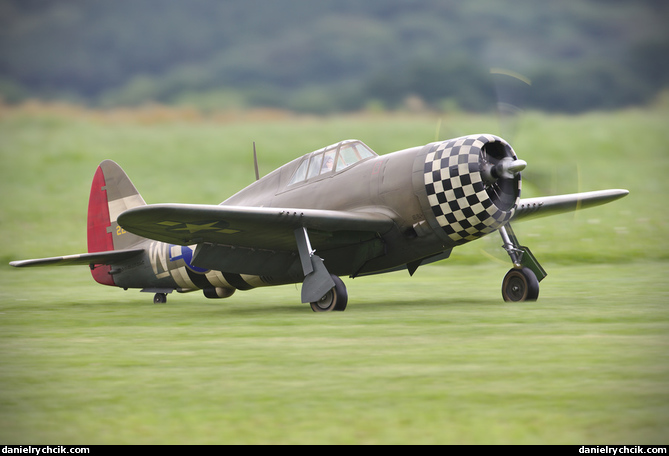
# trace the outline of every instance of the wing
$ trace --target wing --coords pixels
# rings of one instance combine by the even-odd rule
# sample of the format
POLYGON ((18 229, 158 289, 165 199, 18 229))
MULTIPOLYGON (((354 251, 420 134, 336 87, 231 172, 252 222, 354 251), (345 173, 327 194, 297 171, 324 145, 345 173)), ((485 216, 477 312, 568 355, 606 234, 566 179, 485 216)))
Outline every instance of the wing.
POLYGON ((131 258, 144 252, 144 249, 131 249, 133 250, 110 251, 82 254, 64 256, 56 257, 15 261, 10 262, 10 266, 19 267, 46 266, 56 265, 58 266, 71 265, 84 265, 107 264, 113 264, 131 258))
POLYGON ((298 251, 295 230, 301 227, 307 228, 312 247, 322 254, 326 252, 337 252, 340 258, 344 257, 351 270, 356 270, 368 259, 379 255, 383 248, 378 238, 394 226, 394 220, 382 214, 346 211, 230 206, 162 204, 134 208, 124 212, 118 218, 119 224, 128 231, 152 239, 173 244, 187 245, 198 244, 192 264, 200 267, 234 273, 273 276, 284 274, 299 263, 298 251))
POLYGON ((294 229, 300 227, 308 228, 313 246, 323 249, 334 247, 343 241, 341 236, 333 236, 335 232, 353 233, 374 235, 388 231, 394 224, 392 219, 382 214, 344 211, 230 206, 169 204, 159 204, 134 208, 124 212, 118 218, 119 224, 126 230, 144 237, 173 244, 188 245, 206 243, 261 249, 296 251, 294 229))
POLYGON ((620 189, 607 190, 552 196, 523 199, 522 198, 517 206, 511 221, 525 220, 564 213, 597 206, 611 202, 628 195, 629 191, 620 189))

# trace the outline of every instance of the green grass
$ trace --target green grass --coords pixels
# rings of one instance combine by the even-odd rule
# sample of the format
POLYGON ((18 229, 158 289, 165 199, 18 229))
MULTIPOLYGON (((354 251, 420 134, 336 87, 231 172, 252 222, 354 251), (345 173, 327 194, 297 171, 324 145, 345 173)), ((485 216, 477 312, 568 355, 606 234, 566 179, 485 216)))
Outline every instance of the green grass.
MULTIPOLYGON (((666 444, 669 427, 669 285, 668 212, 663 206, 669 168, 667 112, 658 110, 562 117, 531 114, 524 118, 513 147, 528 163, 526 195, 617 187, 631 189, 631 196, 602 208, 519 224, 514 229, 549 271, 537 303, 509 304, 501 302, 500 281, 510 265, 495 235, 457 249, 448 261, 420 268, 413 278, 403 273, 348 280, 349 308, 344 313, 316 314, 299 302, 299 287, 288 286, 239 292, 227 300, 207 300, 199 293, 170 296, 168 305, 154 306, 149 295, 95 285, 86 268, 10 269, 8 260, 85 251, 85 215, 90 179, 99 161, 111 157, 123 166, 148 202, 217 203, 252 180, 251 143, 256 140, 263 173, 298 155, 344 138, 357 137, 382 153, 434 140, 437 120, 429 115, 256 120, 242 122, 178 121, 148 123, 45 114, 10 114, 0 120, 0 187, 3 197, 0 207, 0 373, 0 440, 3 444, 206 443, 255 443, 666 444)), ((440 138, 483 131, 497 133, 495 119, 475 116, 443 118, 440 138)))
POLYGON ((74 270, 40 271, 30 278, 21 271, 12 271, 13 293, 2 292, 2 377, 0 442, 7 443, 414 443, 497 444, 666 443, 669 407, 668 266, 658 263, 638 263, 634 269, 608 265, 552 266, 538 303, 506 304, 499 300, 499 285, 504 269, 489 265, 440 265, 423 268, 413 279, 402 273, 348 281, 351 303, 346 313, 316 314, 297 302, 298 292, 291 286, 240 293, 228 301, 208 301, 197 295, 172 296, 167 306, 152 305, 151 296, 97 287, 74 270))

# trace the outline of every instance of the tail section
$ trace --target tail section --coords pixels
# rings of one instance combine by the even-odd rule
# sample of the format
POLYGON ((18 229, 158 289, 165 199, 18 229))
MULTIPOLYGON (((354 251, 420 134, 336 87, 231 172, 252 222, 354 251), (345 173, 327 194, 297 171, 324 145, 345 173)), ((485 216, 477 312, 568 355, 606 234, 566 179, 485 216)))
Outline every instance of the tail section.
MULTIPOLYGON (((146 204, 141 196, 124 171, 114 161, 106 160, 99 165, 94 176, 89 199, 87 236, 89 253, 129 249, 145 239, 127 232, 120 227, 117 222, 118 215, 128 209, 146 204)), ((106 265, 97 265, 92 270, 92 275, 98 283, 115 286, 113 277, 109 272, 112 266, 106 265)))

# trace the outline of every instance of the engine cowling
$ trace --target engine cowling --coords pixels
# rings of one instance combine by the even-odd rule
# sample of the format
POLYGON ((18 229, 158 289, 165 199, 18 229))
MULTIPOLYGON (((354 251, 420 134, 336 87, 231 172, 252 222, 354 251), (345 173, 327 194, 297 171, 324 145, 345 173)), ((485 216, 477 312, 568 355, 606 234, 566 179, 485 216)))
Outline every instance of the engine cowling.
POLYGON ((510 145, 501 138, 493 135, 483 134, 461 137, 429 145, 424 158, 423 183, 425 195, 422 199, 426 220, 443 240, 452 245, 461 245, 495 231, 508 222, 512 216, 520 198, 521 188, 521 179, 520 172, 527 164, 518 158, 510 145))

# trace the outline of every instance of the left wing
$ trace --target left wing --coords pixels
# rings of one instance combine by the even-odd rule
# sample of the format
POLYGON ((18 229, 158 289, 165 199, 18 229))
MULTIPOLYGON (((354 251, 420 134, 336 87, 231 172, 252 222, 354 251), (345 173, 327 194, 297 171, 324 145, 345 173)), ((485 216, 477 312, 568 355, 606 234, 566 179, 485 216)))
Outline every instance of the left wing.
POLYGON ((73 265, 84 265, 111 264, 131 258, 144 252, 144 249, 132 249, 128 250, 110 251, 80 254, 46 258, 15 261, 10 262, 10 266, 19 267, 46 266, 56 265, 58 266, 73 265))
POLYGON ((301 227, 307 228, 313 246, 320 249, 326 249, 348 244, 386 232, 394 226, 394 221, 389 217, 380 213, 305 209, 209 205, 171 204, 159 204, 132 208, 119 215, 118 222, 125 230, 144 237, 173 244, 186 245, 206 243, 258 249, 296 251, 294 229, 301 227))
POLYGON ((533 198, 521 199, 516 208, 511 221, 531 219, 584 209, 612 202, 629 194, 629 190, 617 189, 606 190, 551 196, 533 198))

